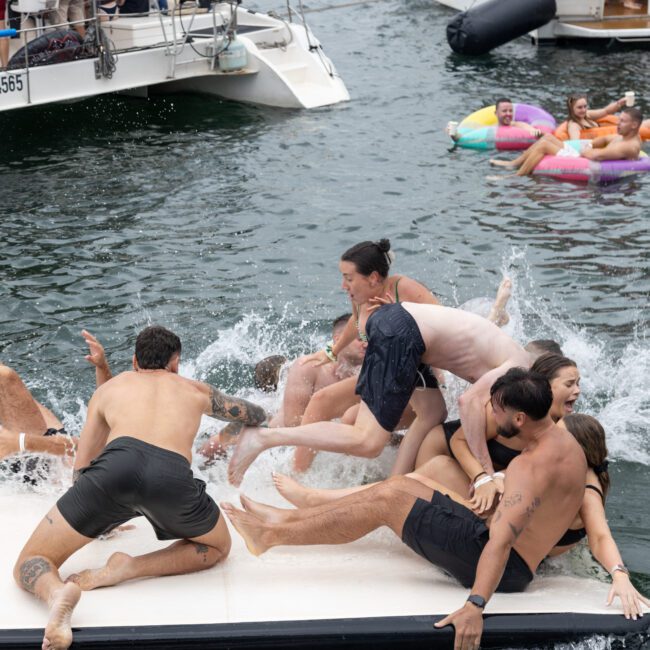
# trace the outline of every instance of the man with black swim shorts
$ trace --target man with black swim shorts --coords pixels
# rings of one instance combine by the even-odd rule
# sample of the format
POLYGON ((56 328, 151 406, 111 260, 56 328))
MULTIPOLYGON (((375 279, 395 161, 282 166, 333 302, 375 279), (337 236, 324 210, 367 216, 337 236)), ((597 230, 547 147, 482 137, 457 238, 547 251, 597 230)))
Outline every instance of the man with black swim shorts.
POLYGON ((51 615, 44 634, 43 648, 68 648, 72 642, 70 618, 83 590, 112 585, 139 577, 181 574, 209 568, 228 555, 230 547, 229 533, 216 505, 206 491, 204 482, 194 478, 191 468, 192 445, 203 415, 250 424, 261 424, 267 416, 262 408, 244 400, 227 396, 211 385, 178 376, 181 347, 179 337, 162 327, 152 326, 142 331, 137 338, 132 371, 122 373, 99 387, 89 402, 86 421, 80 437, 75 464, 75 483, 42 520, 23 549, 13 571, 18 585, 49 604, 51 615), (147 517, 159 539, 180 539, 165 549, 133 558, 123 553, 115 553, 101 569, 85 571, 62 582, 57 570, 67 558, 94 538, 137 516, 147 517))
POLYGON ((489 474, 494 473, 485 442, 485 405, 489 398, 489 389, 496 378, 513 366, 530 366, 531 356, 495 324, 480 316, 461 310, 435 305, 404 302, 382 306, 369 317, 366 327, 368 346, 356 389, 362 400, 355 425, 325 422, 290 428, 262 429, 244 429, 241 433, 229 467, 229 480, 236 485, 240 483, 247 468, 264 449, 284 445, 298 445, 368 457, 376 456, 380 453, 409 401, 416 412, 416 417, 400 446, 397 466, 413 468, 417 452, 425 436, 440 420, 440 412, 444 410, 444 402, 436 381, 428 367, 446 370, 473 384, 459 400, 460 415, 470 448, 489 474))
POLYGON ((429 479, 397 476, 325 505, 294 510, 284 510, 257 503, 243 496, 246 512, 228 504, 220 504, 251 552, 259 556, 273 546, 283 545, 339 544, 355 540, 382 526, 388 526, 413 550, 457 579, 462 585, 471 589, 467 604, 436 624, 438 628, 452 623, 456 629, 456 650, 476 650, 480 644, 483 608, 495 591, 516 592, 526 588, 538 566, 573 521, 582 505, 586 460, 579 444, 567 431, 555 425, 548 413, 553 398, 548 380, 541 375, 521 368, 512 368, 491 386, 491 400, 500 434, 509 437, 518 436, 525 444, 524 452, 510 463, 505 481, 505 492, 493 516, 484 521, 473 513, 466 499, 429 479))

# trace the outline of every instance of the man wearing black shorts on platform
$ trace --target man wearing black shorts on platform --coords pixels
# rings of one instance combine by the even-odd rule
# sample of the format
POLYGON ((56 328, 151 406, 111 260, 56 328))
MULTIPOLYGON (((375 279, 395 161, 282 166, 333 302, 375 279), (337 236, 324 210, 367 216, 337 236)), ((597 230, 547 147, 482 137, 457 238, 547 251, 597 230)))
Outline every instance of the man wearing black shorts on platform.
POLYGON ((397 476, 325 505, 285 511, 241 497, 247 511, 240 511, 230 504, 221 505, 253 554, 260 555, 275 545, 341 544, 355 540, 382 526, 388 526, 414 551, 452 575, 472 592, 463 607, 437 623, 438 628, 452 623, 456 630, 456 650, 475 650, 479 647, 483 624, 482 609, 495 591, 516 592, 526 588, 539 564, 570 526, 582 504, 587 464, 581 447, 569 432, 555 425, 547 413, 553 400, 550 385, 544 376, 519 368, 512 368, 491 386, 491 401, 500 434, 508 437, 519 436, 526 444, 524 451, 510 463, 506 476, 504 494, 494 515, 484 521, 472 512, 467 500, 429 479, 397 476))
POLYGON ((189 573, 209 568, 227 556, 231 543, 227 527, 215 503, 205 491, 205 483, 194 478, 190 465, 192 446, 203 414, 247 424, 260 424, 267 418, 263 409, 244 400, 227 396, 211 385, 183 378, 178 375, 181 347, 179 337, 164 328, 155 326, 144 329, 137 338, 132 371, 122 373, 99 387, 89 402, 86 422, 81 433, 75 464, 75 483, 42 520, 23 549, 14 569, 14 576, 19 586, 49 604, 51 615, 44 634, 43 648, 68 648, 72 642, 71 615, 83 590, 112 585, 135 578, 189 573), (68 557, 97 537, 141 514, 148 519, 159 538, 180 540, 162 550, 136 557, 116 552, 101 569, 85 571, 62 582, 57 570, 68 557))

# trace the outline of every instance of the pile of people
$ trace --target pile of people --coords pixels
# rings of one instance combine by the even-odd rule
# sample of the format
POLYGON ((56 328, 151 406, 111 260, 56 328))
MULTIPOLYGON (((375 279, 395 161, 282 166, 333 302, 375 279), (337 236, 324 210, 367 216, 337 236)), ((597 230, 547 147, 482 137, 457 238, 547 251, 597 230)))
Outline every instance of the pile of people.
MULTIPOLYGON (((427 288, 409 277, 389 273, 394 259, 387 240, 359 243, 344 253, 338 265, 351 303, 351 314, 334 322, 332 341, 323 350, 294 361, 289 372, 281 411, 270 419, 262 408, 246 400, 224 394, 216 386, 178 376, 182 343, 175 334, 160 326, 147 327, 136 337, 133 369, 112 377, 100 343, 85 331, 97 383, 74 454, 74 482, 38 525, 14 564, 16 583, 49 605, 51 615, 44 632, 44 648, 68 648, 72 642, 71 615, 83 591, 144 577, 194 572, 210 568, 227 557, 232 541, 219 508, 190 469, 193 445, 203 414, 232 423, 202 449, 213 461, 233 447, 227 476, 237 486, 262 450, 284 445, 296 446, 295 466, 305 469, 318 449, 367 457, 378 456, 397 428, 406 427, 390 477, 380 483, 327 490, 307 488, 288 476, 274 475, 275 486, 296 509, 278 509, 241 495, 242 510, 227 502, 220 505, 253 554, 259 555, 277 545, 340 544, 354 540, 387 525, 411 549, 456 578, 470 593, 464 606, 436 624, 456 627, 456 647, 475 650, 481 641, 483 609, 495 591, 524 591, 544 557, 566 552, 586 536, 594 556, 613 577, 608 602, 619 596, 626 617, 636 619, 650 602, 635 589, 607 525, 605 501, 609 487, 605 433, 595 418, 573 412, 580 393, 580 371, 552 340, 532 341, 524 348, 501 330, 511 286, 503 282, 488 318, 440 304, 427 288), (178 540, 162 550, 134 557, 120 552, 111 556, 105 566, 61 579, 59 568, 68 557, 94 539, 141 515, 147 517, 159 539, 178 540), (449 422, 441 386, 446 371, 470 384, 458 400, 459 420, 449 422)), ((14 371, 4 368, 0 374, 1 456, 25 450, 70 453, 74 445, 53 415, 32 398, 14 371), (19 421, 18 412, 30 414, 30 423, 19 421), (39 434, 56 428, 54 437, 39 434)), ((281 357, 261 363, 255 374, 261 386, 276 389, 281 357)))

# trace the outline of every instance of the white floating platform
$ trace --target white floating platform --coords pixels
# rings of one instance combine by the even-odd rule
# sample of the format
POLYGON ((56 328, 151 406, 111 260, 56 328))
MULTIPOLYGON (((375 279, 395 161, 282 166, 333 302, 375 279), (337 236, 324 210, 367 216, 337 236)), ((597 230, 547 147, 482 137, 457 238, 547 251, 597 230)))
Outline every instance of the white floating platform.
MULTIPOLYGON (((75 648, 122 647, 191 648, 296 647, 396 647, 450 647, 453 629, 435 630, 432 623, 462 605, 468 591, 407 548, 390 531, 380 531, 352 544, 337 546, 287 547, 273 549, 258 559, 249 554, 237 533, 231 529, 234 545, 227 561, 209 570, 195 574, 142 580, 84 593, 73 617, 75 648)), ((487 607, 483 648, 526 645, 596 634, 636 635, 650 633, 650 615, 633 623, 605 605, 608 584, 569 576, 541 576, 522 594, 496 594, 487 607)), ((14 584, 11 570, 23 543, 55 499, 32 495, 4 495, 0 497, 0 517, 5 531, 0 543, 0 648, 33 648, 39 645, 47 615, 46 607, 14 584)), ((101 566, 116 549, 134 555, 156 550, 167 543, 158 542, 146 520, 138 518, 135 530, 127 531, 107 541, 95 541, 73 556, 60 570, 63 577, 83 569, 101 566)))

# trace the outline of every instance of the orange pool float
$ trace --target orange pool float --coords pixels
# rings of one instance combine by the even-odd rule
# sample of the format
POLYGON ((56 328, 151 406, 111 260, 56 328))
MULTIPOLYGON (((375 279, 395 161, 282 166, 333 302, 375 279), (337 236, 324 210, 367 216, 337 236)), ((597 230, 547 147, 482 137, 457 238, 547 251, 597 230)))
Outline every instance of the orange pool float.
MULTIPOLYGON (((614 115, 609 115, 596 120, 599 126, 580 130, 580 139, 594 139, 602 136, 615 135, 617 132, 616 126, 618 123, 618 117, 614 115)), ((557 138, 564 141, 569 140, 568 129, 568 122, 564 121, 557 128, 554 133, 557 138)), ((650 128, 646 127, 642 127, 639 133, 642 140, 650 140, 650 128)))

